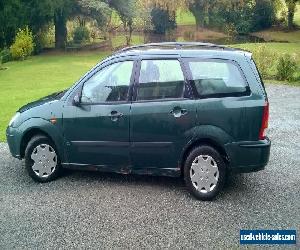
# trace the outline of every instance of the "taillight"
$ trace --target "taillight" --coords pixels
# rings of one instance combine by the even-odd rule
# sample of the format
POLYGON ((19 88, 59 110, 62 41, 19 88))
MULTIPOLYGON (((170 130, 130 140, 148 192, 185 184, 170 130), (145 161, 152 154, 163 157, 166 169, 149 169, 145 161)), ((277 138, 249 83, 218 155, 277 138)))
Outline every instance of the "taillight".
POLYGON ((263 109, 262 123, 259 134, 259 139, 262 140, 266 138, 266 131, 268 127, 269 113, 269 103, 268 100, 265 104, 265 105, 263 109))

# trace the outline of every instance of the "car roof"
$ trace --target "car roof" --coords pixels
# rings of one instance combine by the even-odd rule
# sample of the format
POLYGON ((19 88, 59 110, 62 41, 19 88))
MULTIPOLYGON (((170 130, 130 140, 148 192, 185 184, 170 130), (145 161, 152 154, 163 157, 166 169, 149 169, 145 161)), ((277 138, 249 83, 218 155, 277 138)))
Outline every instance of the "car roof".
POLYGON ((151 43, 140 45, 128 47, 115 52, 111 57, 134 56, 140 56, 147 55, 151 56, 172 55, 178 55, 182 57, 199 57, 204 55, 213 57, 214 56, 224 56, 227 58, 235 58, 241 56, 246 56, 251 57, 251 53, 247 51, 224 46, 225 45, 218 45, 210 43, 190 42, 166 42, 162 43, 151 43))

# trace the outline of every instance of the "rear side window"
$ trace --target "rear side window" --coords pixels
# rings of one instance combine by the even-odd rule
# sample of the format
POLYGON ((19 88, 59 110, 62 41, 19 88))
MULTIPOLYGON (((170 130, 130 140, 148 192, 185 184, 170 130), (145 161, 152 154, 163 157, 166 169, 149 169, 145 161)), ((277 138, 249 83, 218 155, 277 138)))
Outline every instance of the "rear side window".
POLYGON ((182 97, 183 93, 184 85, 184 76, 182 71, 181 66, 178 60, 143 60, 141 63, 141 67, 139 79, 139 83, 137 87, 137 101, 146 100, 152 100, 174 98, 178 98, 182 97))
POLYGON ((242 94, 247 92, 247 85, 243 76, 240 70, 236 64, 230 61, 220 60, 207 60, 203 61, 189 61, 188 65, 191 75, 192 81, 199 96, 229 96, 238 94, 242 94))

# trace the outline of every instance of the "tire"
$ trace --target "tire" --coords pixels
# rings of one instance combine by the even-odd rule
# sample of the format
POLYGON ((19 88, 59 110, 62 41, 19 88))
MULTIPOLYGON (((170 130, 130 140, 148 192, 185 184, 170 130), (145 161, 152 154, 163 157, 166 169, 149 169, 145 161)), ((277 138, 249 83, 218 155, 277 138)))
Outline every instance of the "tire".
POLYGON ((32 138, 29 142, 25 150, 25 166, 28 173, 30 177, 34 180, 38 182, 43 182, 41 183, 52 181, 58 177, 61 170, 60 161, 56 148, 54 144, 50 139, 45 136, 41 135, 37 135, 32 138))
POLYGON ((200 200, 211 200, 215 198, 222 189, 224 185, 226 177, 226 165, 223 159, 219 153, 212 146, 203 145, 193 149, 189 154, 185 162, 184 169, 184 178, 186 185, 193 196, 200 200))

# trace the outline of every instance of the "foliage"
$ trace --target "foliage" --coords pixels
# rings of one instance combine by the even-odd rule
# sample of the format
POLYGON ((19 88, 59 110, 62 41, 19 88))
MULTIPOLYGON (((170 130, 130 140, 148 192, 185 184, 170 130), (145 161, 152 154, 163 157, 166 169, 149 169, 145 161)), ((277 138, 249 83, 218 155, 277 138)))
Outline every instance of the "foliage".
POLYGON ((166 32, 172 30, 176 28, 176 25, 175 16, 172 17, 167 10, 162 9, 158 8, 153 8, 151 12, 152 22, 154 27, 154 31, 159 34, 166 34, 166 32))
POLYGON ((23 26, 24 22, 23 23, 24 17, 24 13, 21 2, 20 0, 4 0, 0 1, 0 48, 9 47, 12 43, 18 28, 23 26), (18 13, 17 15, 15 14, 18 13))
POLYGON ((291 29, 293 28, 294 24, 293 24, 296 7, 296 5, 299 1, 300 3, 300 0, 285 0, 286 5, 288 10, 287 13, 287 18, 288 28, 291 29))
POLYGON ((27 26, 27 27, 23 29, 19 29, 18 34, 17 32, 15 40, 14 42, 10 48, 10 51, 14 59, 19 59, 24 60, 24 59, 32 54, 34 47, 33 37, 32 33, 27 26))
POLYGON ((227 23, 229 24, 225 24, 224 29, 225 34, 231 37, 232 36, 238 35, 236 34, 238 33, 234 24, 232 23, 227 23))
POLYGON ((0 52, 0 54, 1 62, 4 63, 8 62, 12 60, 12 56, 9 49, 5 48, 0 52))
POLYGON ((272 73, 272 67, 274 67, 276 65, 277 57, 275 53, 269 49, 268 49, 266 45, 258 45, 253 51, 252 49, 253 56, 261 74, 264 78, 271 78, 273 77, 271 71, 272 73))
POLYGON ((134 19, 135 19, 137 15, 136 6, 136 0, 129 0, 125 1, 121 0, 110 0, 110 7, 111 7, 117 11, 122 22, 123 26, 124 29, 127 34, 126 37, 126 44, 130 46, 132 34, 134 27, 133 28, 134 23, 134 19))
POLYGON ((42 36, 40 34, 48 25, 55 24, 55 42, 56 48, 62 48, 65 46, 67 39, 67 30, 66 26, 67 20, 71 19, 75 16, 81 15, 96 19, 100 26, 105 24, 102 22, 105 18, 108 7, 107 1, 93 0, 42 0, 44 1, 36 0, 5 0, 3 4, 0 0, 0 48, 11 44, 15 35, 19 28, 28 24, 35 37, 37 35, 37 50, 39 51, 42 44, 40 37, 42 36))
POLYGON ((207 15, 209 1, 201 0, 193 0, 195 1, 190 1, 188 4, 189 9, 193 14, 195 18, 197 28, 202 27, 206 27, 205 22, 207 15))
POLYGON ((275 9, 276 9, 274 2, 275 1, 266 0, 262 0, 260 1, 256 1, 256 4, 253 9, 253 14, 251 31, 255 31, 265 29, 271 27, 276 17, 275 9))
MULTIPOLYGON (((174 28, 176 24, 175 16, 178 11, 185 11, 190 10, 195 18, 197 28, 216 28, 224 31, 227 33, 247 33, 261 30, 270 27, 277 22, 280 16, 275 14, 281 12, 281 20, 287 23, 289 28, 294 28, 293 21, 296 7, 300 0, 187 0, 80 0, 5 0, 0 0, 0 48, 9 47, 12 43, 18 29, 28 25, 33 33, 35 45, 35 52, 40 52, 50 39, 44 35, 49 27, 54 25, 55 29, 55 41, 56 48, 63 48, 69 39, 73 34, 68 33, 67 26, 67 22, 79 17, 84 21, 97 23, 97 28, 104 32, 106 37, 111 32, 119 28, 120 24, 115 27, 111 27, 112 13, 116 12, 120 18, 121 24, 126 33, 126 44, 130 43, 133 30, 137 27, 147 30, 154 28, 158 33, 164 33, 174 28), (161 23, 159 19, 153 18, 154 14, 166 22, 161 23)), ((95 38, 97 32, 93 32, 95 38)))
POLYGON ((187 10, 189 5, 189 3, 196 1, 197 0, 137 0, 137 3, 139 7, 148 9, 157 8, 163 9, 168 11, 171 12, 169 13, 174 12, 179 9, 183 10, 187 10))
POLYGON ((52 25, 50 26, 45 26, 44 28, 37 32, 35 36, 34 37, 34 44, 35 42, 34 53, 36 54, 40 53, 44 48, 49 48, 53 46, 55 42, 55 35, 54 26, 52 25))
POLYGON ((294 79, 295 72, 297 71, 297 65, 295 57, 294 57, 289 54, 284 54, 284 55, 280 57, 277 66, 277 72, 276 76, 277 80, 281 80, 282 81, 284 80, 293 81, 294 79))
POLYGON ((78 26, 74 31, 73 39, 75 43, 81 44, 82 43, 90 40, 90 33, 87 27, 83 26, 78 26))
POLYGON ((227 25, 234 25, 235 29, 238 33, 247 33, 262 29, 269 27, 273 24, 275 20, 276 8, 275 1, 271 0, 263 0, 259 1, 247 0, 236 1, 222 0, 195 0, 187 2, 189 9, 193 14, 196 20, 196 24, 198 28, 201 27, 207 28, 208 27, 216 27, 222 29, 224 28, 224 23, 227 25))
POLYGON ((79 0, 78 2, 79 6, 81 9, 81 13, 83 16, 92 18, 96 20, 97 22, 98 27, 105 26, 107 23, 109 18, 112 13, 111 9, 109 5, 109 4, 104 1, 94 0, 79 0))
MULTIPOLYGON (((300 43, 294 43, 288 42, 290 43, 264 43, 262 44, 252 43, 233 45, 232 46, 236 48, 241 48, 249 51, 254 52, 256 51, 258 47, 263 47, 267 49, 272 56, 274 56, 273 60, 269 59, 268 60, 270 64, 268 67, 269 67, 268 72, 269 77, 266 78, 271 79, 273 79, 273 83, 277 74, 277 70, 278 58, 286 53, 293 55, 293 58, 297 59, 296 60, 298 69, 300 68, 300 43)), ((294 75, 295 81, 294 80, 292 84, 296 84, 296 85, 300 86, 300 70, 297 70, 294 75)), ((255 57, 254 59, 258 58, 257 57, 255 53, 255 57)))

